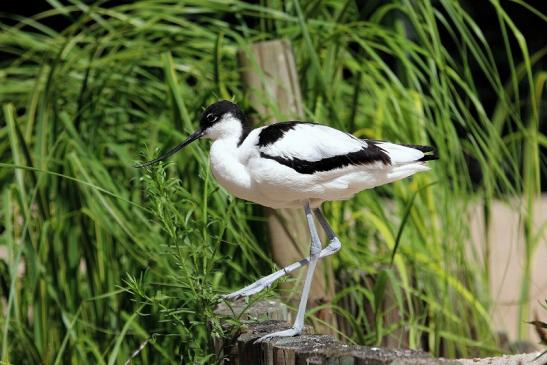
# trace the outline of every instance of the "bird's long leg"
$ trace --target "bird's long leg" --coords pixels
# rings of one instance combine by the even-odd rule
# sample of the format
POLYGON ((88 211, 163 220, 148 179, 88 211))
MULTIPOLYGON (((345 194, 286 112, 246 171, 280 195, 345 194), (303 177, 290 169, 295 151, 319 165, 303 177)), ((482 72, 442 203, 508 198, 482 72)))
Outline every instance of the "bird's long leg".
POLYGON ((225 299, 232 299, 236 298, 249 296, 257 293, 263 290, 268 287, 280 278, 310 263, 310 258, 308 257, 300 260, 256 281, 253 283, 237 291, 227 294, 222 297, 225 299))
POLYGON ((305 212, 311 239, 310 257, 307 272, 295 321, 293 325, 290 329, 269 334, 262 337, 256 341, 259 342, 272 337, 285 337, 299 335, 304 326, 304 317, 314 273, 321 250, 321 243, 314 223, 313 216, 310 206, 309 201, 305 203, 305 212))
POLYGON ((329 241, 329 245, 321 251, 321 257, 329 256, 337 252, 341 249, 341 243, 340 241, 330 226, 322 212, 321 208, 314 208, 314 212, 321 226, 326 234, 329 241))
MULTIPOLYGON (((258 280, 255 282, 239 290, 223 296, 224 299, 231 299, 253 295, 263 290, 273 284, 276 280, 310 263, 310 257, 302 259, 258 280)), ((314 212, 319 222, 326 234, 329 241, 329 245, 320 251, 319 257, 320 259, 333 254, 340 250, 341 244, 339 240, 329 225, 320 208, 315 208, 314 212)))

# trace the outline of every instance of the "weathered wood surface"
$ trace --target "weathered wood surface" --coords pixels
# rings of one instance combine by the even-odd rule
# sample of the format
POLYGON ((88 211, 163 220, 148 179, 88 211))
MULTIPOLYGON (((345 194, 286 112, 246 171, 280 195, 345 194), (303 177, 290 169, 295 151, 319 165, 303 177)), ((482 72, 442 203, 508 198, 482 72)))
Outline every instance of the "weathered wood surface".
POLYGON ((255 343, 256 340, 265 334, 289 328, 289 323, 281 321, 270 320, 246 326, 244 332, 236 338, 237 351, 225 360, 224 364, 286 365, 314 364, 343 365, 360 365, 369 364, 374 365, 393 364, 404 365, 417 364, 429 365, 438 364, 458 364, 458 362, 442 359, 434 359, 428 354, 421 351, 398 349, 390 349, 349 345, 341 342, 329 335, 317 335, 311 334, 311 328, 308 328, 306 333, 296 337, 276 338, 263 343, 255 343))
MULTIPOLYGON (((267 300, 256 302, 251 305, 247 304, 245 300, 239 300, 234 302, 220 304, 216 311, 219 316, 232 319, 237 318, 242 324, 227 340, 216 342, 217 353, 220 357, 224 357, 223 365, 288 365, 311 364, 346 365, 379 364, 458 364, 457 362, 431 358, 429 354, 419 351, 379 348, 349 345, 342 342, 329 335, 314 335, 312 327, 306 326, 301 336, 282 338, 277 338, 261 343, 254 343, 257 339, 266 334, 286 329, 291 326, 287 320, 287 310, 284 304, 276 300, 267 300)), ((233 325, 226 322, 226 329, 233 325)))
POLYGON ((224 303, 220 305, 216 312, 219 316, 231 319, 238 318, 243 325, 234 327, 234 322, 225 321, 225 329, 234 328, 232 335, 224 339, 224 343, 217 341, 217 355, 225 360, 221 364, 228 365, 298 365, 302 364, 327 365, 409 365, 413 364, 424 365, 547 365, 547 357, 541 357, 539 351, 526 354, 512 355, 481 359, 480 358, 451 360, 439 358, 434 358, 425 352, 405 349, 383 348, 349 345, 340 341, 329 335, 314 335, 311 327, 307 326, 300 336, 284 338, 275 338, 263 343, 254 343, 257 339, 266 334, 286 329, 291 325, 287 321, 287 307, 278 300, 265 300, 249 304, 244 300, 239 300, 228 305, 224 303))
MULTIPOLYGON (((262 119, 269 121, 299 119, 304 116, 304 109, 292 47, 286 39, 254 43, 249 49, 241 50, 238 54, 239 63, 241 67, 242 79, 246 89, 245 96, 253 108, 258 112, 262 119)), ((266 209, 270 238, 270 249, 273 259, 279 267, 284 267, 309 255, 310 245, 310 239, 303 210, 280 210, 266 209)), ((317 267, 308 302, 308 309, 314 306, 331 302, 334 295, 334 277, 328 260, 321 260, 317 267)), ((313 325, 323 333, 333 333, 336 326, 336 318, 331 310, 326 309, 317 312, 316 316, 330 326, 321 325, 317 320, 313 325)), ((283 298, 297 307, 299 296, 293 298, 287 297, 283 298)), ((294 273, 297 278, 299 274, 305 274, 307 270, 301 270, 294 273)), ((299 287, 304 283, 300 280, 299 287)), ((292 292, 299 293, 299 289, 292 292)), ((290 288, 295 285, 291 283, 290 288)))

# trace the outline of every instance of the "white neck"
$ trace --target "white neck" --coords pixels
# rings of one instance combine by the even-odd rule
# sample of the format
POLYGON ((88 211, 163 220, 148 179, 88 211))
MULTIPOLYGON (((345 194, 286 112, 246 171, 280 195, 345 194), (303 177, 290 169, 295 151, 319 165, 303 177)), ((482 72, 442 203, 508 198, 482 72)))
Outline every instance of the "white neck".
POLYGON ((233 120, 226 121, 225 126, 212 126, 212 133, 206 136, 214 140, 210 149, 210 162, 213 175, 220 185, 233 195, 246 200, 255 201, 258 199, 251 188, 251 178, 246 168, 242 163, 247 151, 239 144, 243 130, 240 122, 236 119, 232 118, 233 120))
POLYGON ((223 116, 221 121, 208 128, 204 137, 212 139, 214 141, 223 141, 228 143, 226 144, 233 144, 237 146, 239 144, 241 137, 243 133, 243 126, 241 121, 230 114, 226 114, 228 115, 223 116))

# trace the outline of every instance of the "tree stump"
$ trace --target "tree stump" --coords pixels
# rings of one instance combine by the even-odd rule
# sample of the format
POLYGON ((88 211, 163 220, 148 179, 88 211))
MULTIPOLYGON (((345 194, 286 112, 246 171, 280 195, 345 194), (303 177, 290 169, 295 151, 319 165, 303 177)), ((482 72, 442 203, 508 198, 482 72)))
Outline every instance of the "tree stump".
MULTIPOLYGON (((331 335, 319 335, 313 334, 313 328, 307 325, 301 335, 293 337, 276 338, 260 343, 254 342, 265 334, 290 328, 291 324, 287 322, 287 307, 278 300, 266 300, 249 304, 244 300, 239 300, 232 303, 219 305, 216 312, 219 316, 229 318, 236 317, 243 323, 227 338, 222 341, 215 341, 217 353, 223 359, 221 363, 227 365, 298 365, 302 364, 355 365, 371 364, 375 365, 392 364, 404 365, 417 364, 429 365, 438 364, 460 364, 455 360, 435 359, 423 351, 396 349, 390 349, 349 345, 339 341, 331 335)), ((226 321, 225 328, 229 331, 233 323, 226 321)))

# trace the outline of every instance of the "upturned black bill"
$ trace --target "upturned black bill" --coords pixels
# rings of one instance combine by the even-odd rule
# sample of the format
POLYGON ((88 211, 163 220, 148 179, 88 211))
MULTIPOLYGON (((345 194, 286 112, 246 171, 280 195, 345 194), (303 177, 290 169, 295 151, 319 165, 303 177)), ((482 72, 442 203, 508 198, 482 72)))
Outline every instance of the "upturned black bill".
POLYGON ((150 166, 168 158, 188 145, 202 136, 204 132, 200 129, 191 135, 184 141, 178 145, 169 150, 165 153, 159 157, 150 161, 135 165, 136 168, 141 168, 145 167, 150 166))

